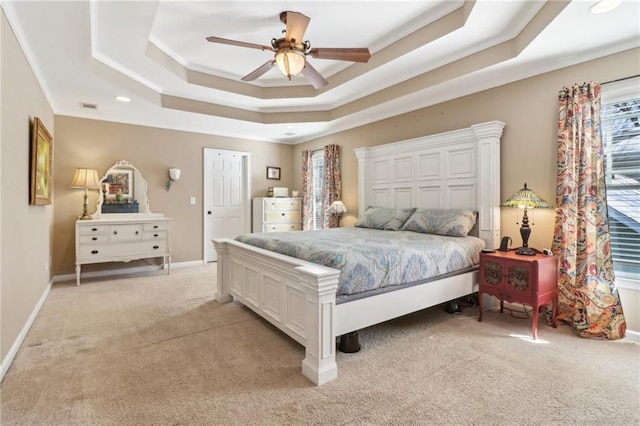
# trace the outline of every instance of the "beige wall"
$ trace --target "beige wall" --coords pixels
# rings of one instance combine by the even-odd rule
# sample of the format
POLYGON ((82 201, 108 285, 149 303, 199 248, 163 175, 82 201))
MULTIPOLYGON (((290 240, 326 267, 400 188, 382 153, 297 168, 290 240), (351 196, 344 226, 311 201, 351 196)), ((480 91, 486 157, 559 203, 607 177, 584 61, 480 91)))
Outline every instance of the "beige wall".
MULTIPOLYGON (((56 199, 54 214, 53 270, 55 275, 69 274, 74 272, 75 247, 74 242, 74 222, 82 211, 83 191, 69 188, 76 167, 96 168, 100 176, 118 160, 127 160, 137 167, 147 181, 149 189, 148 193, 151 211, 163 213, 171 219, 171 245, 173 263, 203 260, 203 148, 212 148, 247 152, 251 153, 251 185, 253 196, 266 196, 268 186, 291 186, 293 178, 292 163, 292 146, 288 145, 252 141, 194 133, 56 115, 56 157, 55 161, 56 177, 55 183, 56 199), (181 179, 173 184, 170 191, 164 190, 170 166, 182 169, 181 179), (275 181, 266 179, 266 166, 281 167, 281 181, 275 181), (197 206, 189 206, 189 199, 193 195, 197 200, 197 206)), ((124 266, 116 263, 110 264, 87 265, 82 269, 87 271, 124 266)), ((99 191, 90 191, 90 213, 94 212, 99 191)))
MULTIPOLYGON (((29 206, 29 163, 30 129, 34 117, 39 117, 50 132, 54 135, 54 118, 53 113, 6 19, 4 12, 0 12, 1 28, 1 95, 1 176, 0 180, 2 201, 0 218, 1 242, 0 303, 1 331, 0 353, 3 362, 50 282, 50 260, 53 206, 29 206)), ((57 153, 54 137, 54 158, 57 153)))
MULTIPOLYGON (((591 80, 604 82, 640 74, 640 49, 634 49, 617 54, 513 83, 329 136, 295 146, 293 152, 294 170, 301 170, 301 152, 306 149, 316 149, 331 143, 340 145, 343 182, 343 200, 350 211, 342 219, 343 226, 352 226, 358 218, 357 184, 357 162, 353 149, 359 147, 374 146, 467 127, 476 123, 498 120, 506 123, 501 145, 501 199, 505 200, 525 183, 546 201, 555 205, 557 129, 557 93, 564 86, 591 80)), ((551 246, 553 233, 554 209, 532 211, 530 215, 534 223, 529 245, 540 249, 551 246)), ((502 209, 501 227, 502 235, 511 235, 515 247, 521 244, 517 223, 521 218, 516 209, 502 209)), ((628 325, 631 330, 640 330, 640 309, 637 292, 623 291, 623 307, 629 311, 628 325)), ((298 172, 293 183, 294 187, 301 188, 301 176, 298 172)))

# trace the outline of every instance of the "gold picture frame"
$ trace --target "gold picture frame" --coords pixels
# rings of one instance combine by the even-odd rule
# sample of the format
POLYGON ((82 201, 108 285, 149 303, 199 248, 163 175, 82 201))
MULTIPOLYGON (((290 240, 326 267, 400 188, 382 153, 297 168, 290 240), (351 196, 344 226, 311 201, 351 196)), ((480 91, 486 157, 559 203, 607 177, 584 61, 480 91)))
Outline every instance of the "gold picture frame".
POLYGON ((31 205, 51 205, 53 186, 53 165, 52 161, 53 149, 53 140, 51 135, 39 118, 35 117, 34 119, 31 138, 30 161, 30 190, 29 201, 31 205))

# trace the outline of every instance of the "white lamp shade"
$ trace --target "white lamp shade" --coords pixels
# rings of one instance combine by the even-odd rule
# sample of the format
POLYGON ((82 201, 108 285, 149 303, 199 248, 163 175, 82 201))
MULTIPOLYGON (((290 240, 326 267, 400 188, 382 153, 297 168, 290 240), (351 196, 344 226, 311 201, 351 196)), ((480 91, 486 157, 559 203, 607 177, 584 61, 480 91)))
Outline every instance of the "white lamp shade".
POLYGON ((335 214, 342 214, 348 212, 348 210, 346 206, 342 201, 338 200, 335 200, 327 210, 328 213, 335 214))
POLYGON ((283 75, 289 79, 296 76, 301 72, 305 65, 305 56, 303 52, 287 48, 282 48, 275 54, 275 58, 278 68, 283 75))
POLYGON ((70 187, 73 188, 100 189, 100 182, 97 171, 95 169, 77 168, 73 179, 70 187))

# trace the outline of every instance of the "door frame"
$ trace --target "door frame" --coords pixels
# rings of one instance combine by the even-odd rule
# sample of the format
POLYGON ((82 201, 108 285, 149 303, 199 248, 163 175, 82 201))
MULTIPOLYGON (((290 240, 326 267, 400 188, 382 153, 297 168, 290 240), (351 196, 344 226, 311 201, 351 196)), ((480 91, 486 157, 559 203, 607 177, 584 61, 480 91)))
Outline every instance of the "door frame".
POLYGON ((206 240, 209 233, 211 224, 207 219, 207 208, 209 201, 208 196, 211 183, 212 185, 211 171, 208 166, 209 162, 209 157, 214 155, 219 152, 227 154, 235 154, 241 156, 242 170, 242 200, 244 212, 244 233, 251 233, 251 179, 250 152, 238 151, 204 147, 203 152, 203 190, 202 204, 203 226, 203 263, 214 261, 215 255, 215 250, 211 241, 206 240))

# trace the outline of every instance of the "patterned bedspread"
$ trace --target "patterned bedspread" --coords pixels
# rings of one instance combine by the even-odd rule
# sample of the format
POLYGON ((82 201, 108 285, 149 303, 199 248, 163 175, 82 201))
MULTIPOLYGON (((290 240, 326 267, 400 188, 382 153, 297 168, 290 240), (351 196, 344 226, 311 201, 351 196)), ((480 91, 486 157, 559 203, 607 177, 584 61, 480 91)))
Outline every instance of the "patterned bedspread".
POLYGON ((341 270, 337 296, 354 294, 386 287, 416 282, 477 265, 479 261, 479 253, 485 245, 484 241, 475 237, 452 237, 406 231, 385 231, 365 228, 347 227, 321 230, 248 234, 240 236, 235 239, 241 242, 286 255, 341 270))

